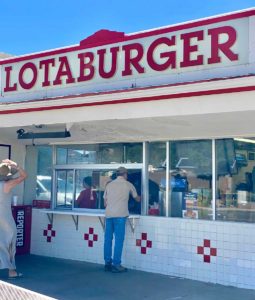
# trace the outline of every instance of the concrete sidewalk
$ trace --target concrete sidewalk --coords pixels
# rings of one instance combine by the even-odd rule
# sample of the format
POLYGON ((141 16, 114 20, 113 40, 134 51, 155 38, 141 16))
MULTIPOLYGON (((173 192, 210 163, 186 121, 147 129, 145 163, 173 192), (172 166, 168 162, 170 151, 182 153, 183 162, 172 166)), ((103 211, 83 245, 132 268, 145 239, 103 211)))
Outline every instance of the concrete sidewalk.
MULTIPOLYGON (((75 261, 51 258, 32 255, 26 255, 24 256, 17 256, 17 263, 18 269, 24 273, 24 278, 13 281, 11 283, 38 293, 61 300, 84 300, 88 299, 95 300, 139 300, 143 299, 150 300, 239 300, 255 300, 255 291, 201 282, 145 272, 130 270, 126 273, 121 274, 105 273, 102 265, 75 261)), ((0 280, 6 281, 10 282, 6 278, 6 271, 1 270, 0 275, 0 280)))

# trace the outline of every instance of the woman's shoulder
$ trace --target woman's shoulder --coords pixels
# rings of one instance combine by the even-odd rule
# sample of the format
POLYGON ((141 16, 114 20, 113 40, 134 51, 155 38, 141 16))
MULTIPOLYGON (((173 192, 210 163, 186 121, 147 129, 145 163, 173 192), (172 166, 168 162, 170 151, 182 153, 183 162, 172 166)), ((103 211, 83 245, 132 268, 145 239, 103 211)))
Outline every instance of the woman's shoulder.
POLYGON ((80 193, 82 195, 86 194, 88 190, 87 189, 83 189, 80 193))

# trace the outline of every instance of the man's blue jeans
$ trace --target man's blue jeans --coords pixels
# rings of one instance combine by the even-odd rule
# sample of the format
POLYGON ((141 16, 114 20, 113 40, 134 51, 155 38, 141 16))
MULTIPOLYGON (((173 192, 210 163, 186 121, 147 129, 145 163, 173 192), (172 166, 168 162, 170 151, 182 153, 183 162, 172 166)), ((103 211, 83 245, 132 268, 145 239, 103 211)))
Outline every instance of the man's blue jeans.
POLYGON ((121 259, 123 246, 125 235, 125 231, 126 217, 116 217, 114 218, 106 218, 105 221, 105 230, 104 251, 104 259, 106 264, 110 264, 111 263, 116 266, 119 266, 121 263, 121 259), (112 248, 113 234, 115 238, 114 254, 112 260, 112 248))

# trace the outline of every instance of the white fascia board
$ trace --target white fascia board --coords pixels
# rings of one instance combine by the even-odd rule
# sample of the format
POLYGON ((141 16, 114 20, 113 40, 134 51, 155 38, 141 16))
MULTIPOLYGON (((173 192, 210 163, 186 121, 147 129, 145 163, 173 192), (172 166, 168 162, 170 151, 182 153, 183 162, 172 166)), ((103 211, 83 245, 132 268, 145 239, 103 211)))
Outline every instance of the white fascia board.
POLYGON ((78 95, 74 95, 49 99, 15 103, 1 104, 0 107, 0 111, 32 109, 59 108, 59 107, 64 108, 64 106, 86 105, 87 104, 92 105, 103 104, 107 101, 107 104, 116 102, 121 103, 123 100, 123 103, 130 101, 134 102, 145 101, 149 97, 158 97, 162 96, 165 100, 169 94, 169 98, 183 98, 187 97, 191 94, 196 92, 202 95, 208 91, 215 91, 216 94, 219 89, 224 95, 224 89, 228 94, 228 90, 234 88, 255 87, 255 76, 245 76, 247 77, 230 78, 218 80, 204 81, 182 84, 173 85, 140 89, 128 90, 109 93, 98 93, 78 95))

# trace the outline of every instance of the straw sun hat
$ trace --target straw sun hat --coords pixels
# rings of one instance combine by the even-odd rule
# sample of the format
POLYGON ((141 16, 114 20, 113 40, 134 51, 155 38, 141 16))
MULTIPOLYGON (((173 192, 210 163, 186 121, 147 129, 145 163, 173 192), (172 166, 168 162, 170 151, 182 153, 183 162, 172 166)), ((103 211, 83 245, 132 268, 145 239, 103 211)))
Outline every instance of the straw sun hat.
POLYGON ((17 173, 17 169, 11 166, 6 163, 0 163, 0 181, 3 181, 11 179, 12 176, 16 173, 17 173))

